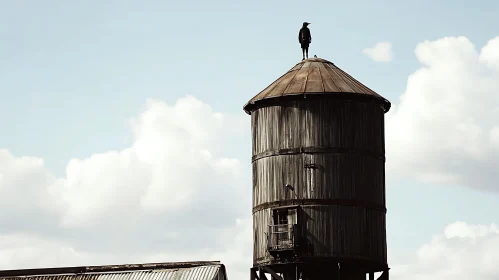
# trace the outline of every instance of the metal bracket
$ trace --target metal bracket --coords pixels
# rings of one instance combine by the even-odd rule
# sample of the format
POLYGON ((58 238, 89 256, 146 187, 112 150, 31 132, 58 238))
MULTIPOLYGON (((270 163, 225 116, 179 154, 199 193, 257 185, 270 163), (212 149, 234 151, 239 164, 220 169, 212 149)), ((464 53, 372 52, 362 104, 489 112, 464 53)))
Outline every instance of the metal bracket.
POLYGON ((319 167, 319 166, 313 163, 309 163, 311 164, 306 164, 305 163, 304 168, 309 169, 318 169, 319 167))

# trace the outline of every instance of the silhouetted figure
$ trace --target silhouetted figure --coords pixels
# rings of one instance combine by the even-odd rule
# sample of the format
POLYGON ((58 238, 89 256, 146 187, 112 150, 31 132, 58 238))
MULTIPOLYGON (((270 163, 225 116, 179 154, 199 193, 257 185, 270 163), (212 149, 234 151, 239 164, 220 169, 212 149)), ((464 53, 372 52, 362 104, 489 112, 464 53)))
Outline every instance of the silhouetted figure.
POLYGON ((311 23, 305 22, 304 22, 302 27, 299 32, 299 42, 301 45, 303 56, 303 61, 306 57, 308 60, 308 51, 309 45, 311 42, 311 33, 308 27, 307 26, 311 23))

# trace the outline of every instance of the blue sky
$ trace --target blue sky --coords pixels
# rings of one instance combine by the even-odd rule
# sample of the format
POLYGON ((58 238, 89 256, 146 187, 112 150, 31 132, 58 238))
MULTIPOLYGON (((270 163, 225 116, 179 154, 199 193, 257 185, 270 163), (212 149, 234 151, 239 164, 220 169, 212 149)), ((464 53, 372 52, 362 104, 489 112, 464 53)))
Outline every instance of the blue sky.
POLYGON ((73 2, 61 1, 25 2, 16 1, 2 4, 0 12, 0 61, 1 126, 8 137, 1 137, 0 146, 7 147, 15 153, 41 156, 56 173, 60 173, 68 157, 87 156, 94 152, 125 147, 127 132, 126 119, 135 113, 147 97, 157 97, 171 102, 186 94, 192 94, 213 106, 216 110, 231 113, 240 113, 243 104, 252 96, 299 61, 300 51, 295 34, 304 20, 312 22, 313 43, 309 52, 334 62, 348 72, 395 103, 405 87, 407 77, 418 65, 414 53, 415 44, 445 36, 465 35, 477 44, 484 45, 494 31, 495 14, 499 4, 492 1, 477 5, 454 1, 427 1, 411 2, 389 1, 310 2, 296 1, 254 1, 243 3, 231 1, 89 1, 73 2), (377 65, 359 52, 381 40, 390 40, 395 46, 395 61, 387 65, 377 65), (85 146, 78 142, 86 138, 85 146))
MULTIPOLYGON (((242 115, 244 103, 302 59, 296 35, 303 21, 309 21, 313 39, 309 56, 317 55, 333 62, 356 78, 396 104, 407 85, 407 77, 421 66, 414 53, 417 43, 449 36, 465 36, 480 48, 497 35, 499 1, 482 1, 478 4, 471 1, 251 1, 52 1, 41 1, 5 1, 0 4, 0 124, 2 131, 0 146, 19 156, 34 156, 43 158, 48 169, 58 176, 64 176, 67 163, 72 158, 82 158, 110 150, 122 150, 130 145, 129 118, 137 114, 143 107, 147 98, 156 98, 171 103, 186 95, 191 95, 212 106, 215 111, 242 115), (393 44, 394 59, 391 63, 379 64, 362 54, 362 50, 380 41, 389 41, 393 44)), ((415 249, 450 223, 461 220, 471 223, 486 223, 499 222, 499 212, 495 210, 499 197, 494 193, 481 192, 459 186, 430 184, 411 179, 388 182, 388 243, 396 249, 415 249)), ((250 139, 231 149, 230 154, 243 160, 250 160, 250 139)))

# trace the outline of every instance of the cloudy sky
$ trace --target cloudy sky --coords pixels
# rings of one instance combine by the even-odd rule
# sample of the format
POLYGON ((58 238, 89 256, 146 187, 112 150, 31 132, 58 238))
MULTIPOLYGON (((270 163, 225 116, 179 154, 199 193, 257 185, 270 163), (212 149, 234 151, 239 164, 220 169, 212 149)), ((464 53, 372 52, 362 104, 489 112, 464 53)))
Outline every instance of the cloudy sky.
POLYGON ((112 1, 3 1, 0 6, 0 269, 56 266, 221 259, 227 266, 230 279, 246 279, 252 258, 251 215, 250 117, 242 112, 244 103, 302 59, 296 35, 303 21, 310 21, 313 40, 309 53, 329 60, 390 100, 394 106, 386 117, 388 226, 389 261, 394 279, 499 279, 499 188, 497 184, 499 157, 499 22, 497 1, 482 1, 480 5, 462 1, 294 1, 112 1))

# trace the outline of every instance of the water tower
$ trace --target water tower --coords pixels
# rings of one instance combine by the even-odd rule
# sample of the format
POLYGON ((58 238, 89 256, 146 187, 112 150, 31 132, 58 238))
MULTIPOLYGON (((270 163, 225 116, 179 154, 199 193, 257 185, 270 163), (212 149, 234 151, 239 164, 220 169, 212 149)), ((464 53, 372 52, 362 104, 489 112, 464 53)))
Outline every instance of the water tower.
POLYGON ((390 108, 390 102, 358 81, 331 62, 317 57, 299 63, 253 98, 244 106, 244 110, 251 115, 252 131, 253 209, 253 235, 254 243, 252 280, 266 280, 266 273, 279 280, 316 279, 342 279, 355 280, 374 279, 374 272, 384 272, 379 279, 388 279, 386 228, 384 115, 390 108))

